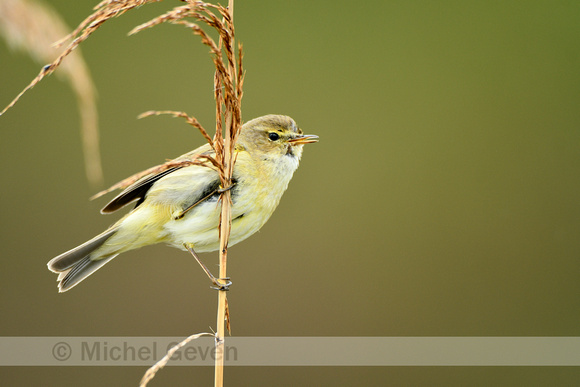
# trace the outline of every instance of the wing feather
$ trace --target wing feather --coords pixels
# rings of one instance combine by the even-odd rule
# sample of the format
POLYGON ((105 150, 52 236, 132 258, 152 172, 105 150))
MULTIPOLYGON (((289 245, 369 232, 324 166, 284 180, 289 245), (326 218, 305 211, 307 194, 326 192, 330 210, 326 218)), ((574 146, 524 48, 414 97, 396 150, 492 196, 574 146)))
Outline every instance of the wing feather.
POLYGON ((114 212, 135 201, 137 201, 136 207, 140 205, 144 200, 148 192, 155 183, 162 178, 182 168, 193 165, 197 165, 207 167, 211 167, 211 163, 206 160, 199 160, 200 156, 213 157, 214 153, 209 144, 198 148, 175 159, 131 176, 107 189, 96 194, 93 199, 101 196, 116 189, 125 188, 122 192, 110 201, 100 212, 106 214, 114 212))

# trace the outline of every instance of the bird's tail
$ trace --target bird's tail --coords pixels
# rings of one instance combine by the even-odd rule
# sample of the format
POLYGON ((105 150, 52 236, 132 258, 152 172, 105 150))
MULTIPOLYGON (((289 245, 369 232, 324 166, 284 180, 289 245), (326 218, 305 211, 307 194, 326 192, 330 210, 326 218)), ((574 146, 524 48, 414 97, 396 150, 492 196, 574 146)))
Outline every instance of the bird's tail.
POLYGON ((83 244, 56 257, 49 261, 47 265, 51 271, 59 274, 57 281, 58 281, 59 292, 64 292, 70 289, 86 278, 109 261, 119 254, 116 252, 105 254, 95 254, 93 253, 118 231, 115 227, 108 230, 83 244))

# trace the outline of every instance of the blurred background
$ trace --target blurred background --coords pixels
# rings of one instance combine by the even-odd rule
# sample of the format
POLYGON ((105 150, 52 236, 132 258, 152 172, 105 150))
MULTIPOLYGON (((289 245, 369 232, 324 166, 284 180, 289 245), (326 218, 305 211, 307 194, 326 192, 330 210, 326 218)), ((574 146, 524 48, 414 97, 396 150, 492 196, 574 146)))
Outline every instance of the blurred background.
MULTIPOLYGON (((369 1, 360 6, 350 1, 247 1, 235 3, 236 36, 244 44, 246 76, 243 115, 245 120, 270 113, 290 114, 306 133, 320 135, 320 143, 307 146, 300 166, 276 213, 258 234, 229 250, 228 273, 234 283, 228 295, 234 336, 580 336, 580 45, 580 3, 567 1, 487 2, 441 1, 435 2, 369 1)), ((92 187, 85 176, 76 102, 71 87, 56 76, 47 77, 0 119, 0 255, 2 259, 0 303, 2 336, 185 336, 215 327, 217 293, 189 254, 161 245, 124 254, 70 292, 57 294, 56 276, 46 269, 46 261, 98 234, 119 218, 119 214, 101 216, 98 211, 113 195, 89 202, 90 195, 132 174, 202 145, 203 137, 181 120, 158 116, 137 121, 136 115, 151 109, 185 110, 209 129, 214 125, 213 66, 201 41, 182 27, 164 25, 127 38, 131 28, 181 3, 170 1, 145 6, 108 22, 81 46, 97 88, 105 184, 92 187)), ((227 367, 225 385, 397 385, 448 386, 575 385, 580 379, 578 367, 346 367, 227 367)), ((146 367, 18 367, 1 369, 3 385, 137 385, 146 367)), ((0 41, 0 105, 5 106, 39 72, 41 65, 0 41)), ((160 371, 151 386, 212 385, 213 368, 170 367, 160 371)), ((72 28, 87 16, 97 1, 46 0, 72 28)), ((203 254, 205 262, 217 272, 217 254, 203 254)))

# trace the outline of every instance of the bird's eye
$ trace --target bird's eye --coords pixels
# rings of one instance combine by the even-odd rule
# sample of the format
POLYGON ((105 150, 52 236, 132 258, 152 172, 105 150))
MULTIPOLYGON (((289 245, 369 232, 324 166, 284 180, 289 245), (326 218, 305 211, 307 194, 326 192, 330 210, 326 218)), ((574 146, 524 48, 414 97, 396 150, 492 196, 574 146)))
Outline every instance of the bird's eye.
POLYGON ((276 141, 280 138, 279 134, 275 132, 272 132, 268 134, 269 139, 272 141, 276 141))

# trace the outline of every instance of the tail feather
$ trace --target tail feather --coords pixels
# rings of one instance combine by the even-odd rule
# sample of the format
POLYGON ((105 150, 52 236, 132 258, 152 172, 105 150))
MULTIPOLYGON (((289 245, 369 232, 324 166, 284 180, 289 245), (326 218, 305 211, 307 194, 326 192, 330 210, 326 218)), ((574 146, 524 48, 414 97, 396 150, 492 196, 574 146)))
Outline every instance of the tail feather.
POLYGON ((57 280, 59 281, 58 287, 60 292, 64 292, 75 286, 116 256, 117 254, 97 260, 91 260, 90 255, 84 258, 70 269, 67 270, 60 273, 57 280))
POLYGON ((116 233, 117 229, 113 228, 104 232, 96 237, 81 245, 52 259, 48 264, 49 270, 59 274, 58 278, 59 284, 59 292, 67 291, 86 278, 91 274, 116 256, 118 254, 110 254, 102 256, 94 257, 92 253, 100 247, 112 236, 116 233))

